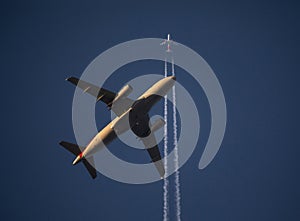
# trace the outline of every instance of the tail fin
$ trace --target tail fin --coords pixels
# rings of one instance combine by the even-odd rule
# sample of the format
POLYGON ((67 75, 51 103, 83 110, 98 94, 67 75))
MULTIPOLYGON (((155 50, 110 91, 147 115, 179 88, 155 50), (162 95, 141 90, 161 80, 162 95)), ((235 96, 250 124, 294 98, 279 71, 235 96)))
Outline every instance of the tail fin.
MULTIPOLYGON (((93 179, 96 178, 97 175, 96 170, 94 165, 94 161, 93 157, 86 158, 88 159, 83 158, 82 161, 84 165, 93 179)), ((81 150, 79 146, 78 145, 63 141, 62 140, 59 144, 72 153, 76 156, 80 155, 81 154, 81 150)))

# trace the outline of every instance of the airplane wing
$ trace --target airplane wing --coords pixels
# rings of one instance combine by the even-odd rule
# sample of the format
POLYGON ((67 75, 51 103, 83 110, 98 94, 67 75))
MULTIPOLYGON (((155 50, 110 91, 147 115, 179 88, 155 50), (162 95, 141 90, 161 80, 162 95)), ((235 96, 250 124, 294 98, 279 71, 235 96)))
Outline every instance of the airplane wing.
POLYGON ((74 77, 70 77, 70 78, 65 79, 83 90, 84 93, 87 93, 95 97, 96 97, 97 101, 101 100, 103 102, 110 108, 112 108, 112 111, 118 116, 120 116, 126 111, 130 108, 134 101, 132 99, 125 97, 118 101, 117 104, 112 105, 114 100, 117 95, 117 94, 106 89, 102 88, 99 87, 74 77))
POLYGON ((151 132, 149 136, 141 139, 143 143, 151 158, 151 159, 159 173, 162 179, 164 177, 165 173, 163 162, 162 162, 160 153, 155 136, 153 132, 151 132))
POLYGON ((161 43, 159 44, 162 45, 166 44, 166 40, 161 43))

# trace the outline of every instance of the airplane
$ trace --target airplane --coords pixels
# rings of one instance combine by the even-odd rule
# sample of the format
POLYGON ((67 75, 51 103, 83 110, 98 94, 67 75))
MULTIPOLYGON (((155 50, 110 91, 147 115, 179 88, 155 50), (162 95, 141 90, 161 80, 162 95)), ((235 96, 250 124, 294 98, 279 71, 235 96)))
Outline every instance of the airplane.
POLYGON ((171 44, 177 45, 177 43, 175 43, 172 39, 171 41, 171 37, 169 33, 167 36, 167 40, 166 38, 160 45, 164 45, 167 44, 167 48, 166 52, 172 52, 172 50, 170 48, 171 44))
POLYGON ((167 94, 170 89, 174 86, 176 80, 176 76, 169 76, 158 81, 145 92, 135 101, 127 97, 132 92, 133 88, 129 85, 124 86, 118 93, 115 93, 103 88, 94 85, 74 77, 67 78, 66 80, 78 87, 82 89, 84 93, 87 93, 95 97, 97 102, 100 101, 104 102, 110 110, 111 110, 116 114, 116 118, 106 125, 89 143, 86 147, 80 147, 76 144, 73 144, 62 140, 59 144, 76 156, 73 165, 82 162, 93 179, 97 177, 93 156, 96 153, 105 147, 119 135, 131 129, 134 134, 141 140, 151 158, 151 162, 153 162, 161 178, 164 178, 165 172, 160 153, 155 137, 154 132, 164 126, 165 122, 162 118, 158 119, 151 126, 149 112, 154 105, 163 97, 167 94))

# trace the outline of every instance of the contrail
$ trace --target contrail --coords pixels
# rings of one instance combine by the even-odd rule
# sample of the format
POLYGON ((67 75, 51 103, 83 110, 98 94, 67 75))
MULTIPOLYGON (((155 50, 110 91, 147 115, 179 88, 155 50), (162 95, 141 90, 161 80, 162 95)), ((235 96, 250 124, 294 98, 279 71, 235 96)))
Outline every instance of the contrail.
MULTIPOLYGON (((172 89, 173 99, 173 122, 174 150, 175 155, 174 159, 175 173, 175 195, 176 211, 176 215, 177 221, 180 221, 181 219, 181 206, 180 202, 181 198, 180 189, 179 170, 179 163, 178 148, 177 131, 176 104, 176 97, 175 84, 172 89)), ((174 60, 172 56, 172 75, 175 76, 174 64, 174 60)))
MULTIPOLYGON (((163 220, 166 221, 168 220, 168 214, 169 210, 168 199, 168 177, 167 179, 168 169, 167 159, 168 151, 168 145, 167 128, 168 130, 167 123, 168 118, 167 116, 168 112, 167 105, 167 95, 165 95, 164 104, 164 119, 165 123, 164 128, 164 158, 165 156, 164 165, 165 172, 163 188, 164 194, 163 192, 164 205, 163 216, 163 220)), ((165 77, 167 77, 167 61, 165 58, 165 77)))

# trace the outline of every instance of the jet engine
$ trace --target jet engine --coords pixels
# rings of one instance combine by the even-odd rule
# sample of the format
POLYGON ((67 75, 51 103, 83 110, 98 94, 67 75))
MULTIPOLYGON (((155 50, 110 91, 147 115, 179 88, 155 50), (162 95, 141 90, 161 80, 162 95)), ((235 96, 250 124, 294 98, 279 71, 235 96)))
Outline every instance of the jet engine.
POLYGON ((128 96, 132 91, 134 89, 129 85, 125 85, 118 93, 113 102, 116 102, 118 100, 128 96))

